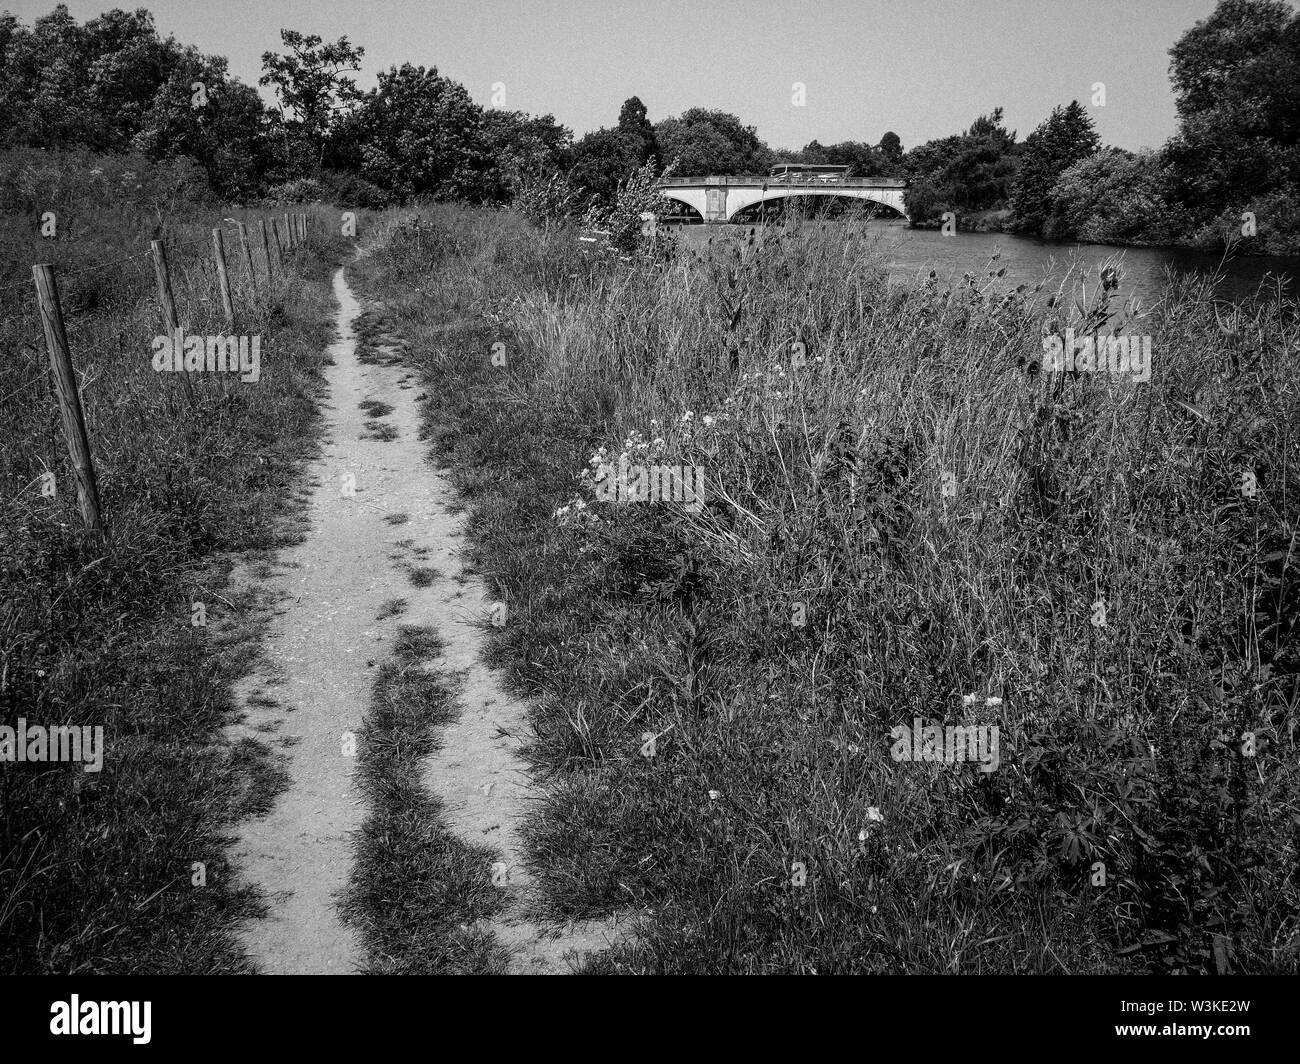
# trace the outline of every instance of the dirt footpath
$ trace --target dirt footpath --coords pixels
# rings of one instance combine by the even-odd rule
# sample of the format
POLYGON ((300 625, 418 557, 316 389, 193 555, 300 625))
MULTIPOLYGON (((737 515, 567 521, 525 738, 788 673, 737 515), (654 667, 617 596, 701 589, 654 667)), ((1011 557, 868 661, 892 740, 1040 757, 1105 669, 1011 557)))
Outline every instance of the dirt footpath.
POLYGON ((350 741, 361 729, 377 664, 388 656, 400 624, 433 627, 447 644, 441 658, 430 667, 450 672, 461 685, 461 720, 446 730, 443 748, 428 764, 424 785, 444 798, 449 825, 469 841, 489 844, 501 852, 495 877, 509 886, 513 899, 508 916, 493 929, 515 952, 514 971, 566 971, 565 953, 602 948, 618 934, 613 924, 542 928, 528 921, 528 881, 520 864, 515 829, 527 795, 527 782, 513 753, 525 708, 505 695, 479 660, 480 624, 490 609, 480 582, 460 569, 461 528, 453 492, 427 460, 410 373, 401 367, 359 363, 351 326, 360 309, 340 270, 334 277, 339 338, 330 348, 324 448, 310 470, 309 530, 301 544, 280 552, 270 575, 260 574, 276 605, 259 666, 237 692, 248 715, 230 734, 275 740, 286 754, 290 783, 267 816, 242 826, 234 857, 238 868, 269 895, 270 916, 245 926, 243 944, 260 970, 270 973, 349 973, 365 964, 361 944, 340 918, 338 900, 350 876, 351 838, 365 815, 351 774, 357 762, 350 741), (436 569, 438 577, 422 588, 409 578, 412 566, 436 569), (407 603, 402 615, 377 620, 385 603, 399 598, 407 603), (375 415, 361 405, 385 403, 392 411, 375 415))

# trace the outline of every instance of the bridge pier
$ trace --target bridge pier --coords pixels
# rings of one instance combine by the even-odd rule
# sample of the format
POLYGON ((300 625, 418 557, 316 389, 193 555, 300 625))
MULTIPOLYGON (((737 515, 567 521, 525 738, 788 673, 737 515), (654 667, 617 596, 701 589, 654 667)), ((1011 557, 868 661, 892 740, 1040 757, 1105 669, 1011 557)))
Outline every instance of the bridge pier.
POLYGON ((728 218, 727 199, 727 178, 723 176, 713 176, 704 178, 706 202, 703 221, 707 224, 725 224, 728 218))

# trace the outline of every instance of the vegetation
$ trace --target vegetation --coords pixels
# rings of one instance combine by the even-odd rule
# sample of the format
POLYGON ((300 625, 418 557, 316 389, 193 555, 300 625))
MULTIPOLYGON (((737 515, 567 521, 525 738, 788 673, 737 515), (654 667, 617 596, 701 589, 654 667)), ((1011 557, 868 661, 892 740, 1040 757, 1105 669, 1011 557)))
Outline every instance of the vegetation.
POLYGON ((683 258, 658 239, 628 262, 603 256, 558 230, 540 234, 513 216, 445 207, 355 264, 355 278, 378 299, 423 379, 436 448, 469 504, 475 563, 510 610, 491 655, 533 705, 527 758, 546 792, 526 830, 532 872, 560 917, 633 910, 644 918, 636 938, 594 963, 597 970, 648 972, 1295 972, 1300 949, 1298 754, 1292 729, 1299 663, 1296 539, 1299 328, 1294 307, 1274 298, 1223 321, 1205 284, 1183 279, 1151 316, 1132 320, 1111 304, 1115 275, 1087 285, 1090 300, 1006 285, 996 266, 955 286, 893 287, 871 242, 839 227, 777 231, 683 258), (1070 328, 1151 335, 1154 367, 1149 384, 1041 370, 1042 335, 1070 328), (893 761, 890 728, 920 718, 946 725, 984 721, 1002 730, 999 770, 893 761), (600 502, 593 478, 620 459, 703 466, 706 505, 600 502), (509 350, 508 370, 488 357, 495 342, 509 350))
POLYGON ((989 115, 980 117, 964 135, 945 138, 922 145, 907 154, 903 160, 912 181, 905 196, 908 210, 914 224, 936 223, 946 213, 963 216, 977 212, 996 210, 1007 207, 1010 184, 1016 172, 1016 134, 1004 128, 1001 108, 997 108, 989 115))
POLYGON ((1238 244, 1247 251, 1300 251, 1300 19, 1283 0, 1222 0, 1213 14, 1190 29, 1169 51, 1180 130, 1161 150, 1136 155, 1111 148, 1094 164, 1101 145, 1088 112, 1077 100, 1056 108, 1022 143, 1002 125, 1002 107, 976 119, 967 132, 934 139, 905 152, 897 134, 887 131, 878 142, 809 143, 797 150, 771 148, 739 116, 698 106, 653 122, 638 96, 623 101, 616 124, 578 138, 552 117, 477 105, 463 86, 426 67, 404 63, 379 74, 377 87, 362 93, 355 84, 365 48, 284 28, 281 52, 264 52, 261 84, 272 87, 279 106, 267 109, 253 90, 228 77, 226 61, 158 36, 148 11, 114 11, 79 26, 62 4, 27 28, 8 13, 0 17, 0 135, 13 146, 143 153, 153 160, 187 158, 202 168, 216 193, 231 200, 330 201, 366 208, 425 199, 491 204, 517 203, 547 224, 562 209, 566 218, 614 206, 620 186, 647 165, 655 175, 671 164, 679 176, 767 172, 777 161, 844 165, 854 177, 906 177, 911 223, 930 227, 951 213, 963 229, 994 228, 1060 238, 1127 243, 1238 244))
MULTIPOLYGON (((615 126, 574 140, 553 117, 481 107, 434 67, 396 65, 359 91, 360 47, 288 30, 262 61, 277 107, 228 76, 226 61, 159 35, 145 10, 76 22, 62 5, 28 27, 0 14, 0 195, 0 436, 0 717, 104 728, 112 769, 95 775, 75 764, 7 763, 0 775, 0 971, 234 972, 248 967, 231 932, 260 902, 234 886, 226 853, 231 825, 268 808, 284 776, 272 746, 223 740, 236 712, 229 686, 254 657, 264 603, 231 581, 231 569, 290 541, 299 469, 313 449, 331 270, 343 256, 335 208, 315 207, 316 236, 263 291, 233 266, 240 329, 262 336, 266 371, 256 388, 154 374, 149 356, 159 323, 147 242, 168 241, 177 303, 190 334, 225 332, 207 248, 211 228, 282 203, 421 204, 422 218, 393 228, 350 268, 382 315, 423 380, 433 442, 470 506, 473 550, 510 619, 490 632, 492 659, 533 703, 528 761, 546 790, 526 834, 532 873, 559 918, 635 910, 641 933, 594 964, 604 971, 1296 971, 1300 954, 1297 529, 1297 308, 1273 294, 1224 318, 1207 283, 1183 278, 1146 318, 1112 306, 1114 273, 1050 294, 987 275, 899 289, 859 228, 778 227, 689 256, 644 219, 663 173, 760 172, 780 159, 845 164, 857 175, 905 175, 914 222, 933 225, 945 213, 1055 238, 1300 247, 1300 20, 1278 0, 1224 0, 1171 50, 1181 127, 1167 146, 1141 155, 1102 146, 1078 102, 1058 108, 1022 142, 996 108, 961 133, 904 150, 898 137, 774 151, 738 116, 698 107, 653 123, 638 97, 624 101, 615 126), (30 289, 33 261, 56 263, 110 529, 102 548, 82 536, 30 289), (1042 343, 1068 329, 1152 337, 1151 383, 1043 371, 1042 343), (895 762, 890 729, 917 720, 1000 728, 999 768, 895 762), (603 502, 595 478, 621 459, 703 468, 705 506, 603 502)), ((413 629, 377 675, 360 772, 371 805, 348 905, 378 971, 499 971, 504 957, 477 923, 500 907, 481 851, 450 836, 414 770, 451 714, 451 692, 416 668, 437 642, 413 629)), ((410 566, 415 587, 446 578, 433 567, 410 566)))
POLYGON ((489 974, 505 972, 509 959, 485 925, 503 906, 504 890, 492 884, 488 867, 491 850, 467 844, 443 825, 441 800, 427 792, 421 782, 421 762, 438 749, 438 729, 455 719, 455 695, 445 678, 423 671, 422 664, 437 656, 444 645, 433 630, 403 626, 391 659, 382 663, 374 685, 371 708, 360 737, 358 775, 370 811, 358 837, 356 862, 343 908, 346 918, 360 929, 368 959, 368 974, 489 974))
POLYGON ((259 741, 226 742, 222 732, 236 717, 230 687, 254 659, 265 605, 258 593, 229 581, 236 560, 254 561, 298 534, 289 523, 301 464, 312 450, 330 294, 328 272, 342 244, 316 235, 311 250, 295 250, 271 290, 250 291, 246 272, 230 257, 239 329, 262 336, 260 381, 234 385, 195 373, 191 399, 180 379, 153 371, 151 340, 161 332, 148 239, 168 241, 173 287, 183 326, 192 336, 226 332, 210 260, 210 229, 227 217, 254 220, 245 211, 214 202, 198 167, 182 160, 160 165, 140 156, 0 151, 0 226, 9 237, 0 253, 0 483, 0 723, 102 727, 106 755, 99 773, 68 762, 12 762, 0 767, 0 972, 191 973, 247 970, 232 928, 260 910, 253 891, 236 889, 227 852, 232 826, 268 808, 283 777, 278 749, 259 741), (102 548, 86 541, 31 286, 31 263, 54 261, 110 534, 102 548), (57 236, 41 237, 36 226, 45 211, 57 217, 57 236))

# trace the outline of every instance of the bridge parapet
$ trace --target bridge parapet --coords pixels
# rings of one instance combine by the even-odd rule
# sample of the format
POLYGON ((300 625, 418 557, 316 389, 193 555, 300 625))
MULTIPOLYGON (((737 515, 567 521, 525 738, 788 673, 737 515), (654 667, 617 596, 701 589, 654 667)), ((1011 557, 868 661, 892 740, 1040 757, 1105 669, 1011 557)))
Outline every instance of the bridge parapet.
POLYGON ((907 188, 907 180, 890 178, 846 178, 835 175, 796 174, 773 177, 761 175, 718 175, 687 177, 673 177, 660 179, 657 183, 659 187, 683 188, 713 186, 772 187, 796 186, 819 187, 826 185, 850 187, 907 188))

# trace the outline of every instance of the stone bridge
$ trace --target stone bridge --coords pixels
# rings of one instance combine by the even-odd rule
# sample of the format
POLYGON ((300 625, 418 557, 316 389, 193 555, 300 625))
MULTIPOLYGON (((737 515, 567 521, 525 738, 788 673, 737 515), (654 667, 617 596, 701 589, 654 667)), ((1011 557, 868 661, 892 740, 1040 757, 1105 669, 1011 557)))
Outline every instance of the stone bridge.
POLYGON ((729 222, 740 212, 756 204, 799 197, 832 197, 870 201, 887 207, 907 218, 903 195, 908 182, 902 180, 881 178, 850 178, 835 174, 794 174, 781 176, 729 175, 662 179, 656 187, 663 196, 693 209, 707 224, 723 224, 729 222))

